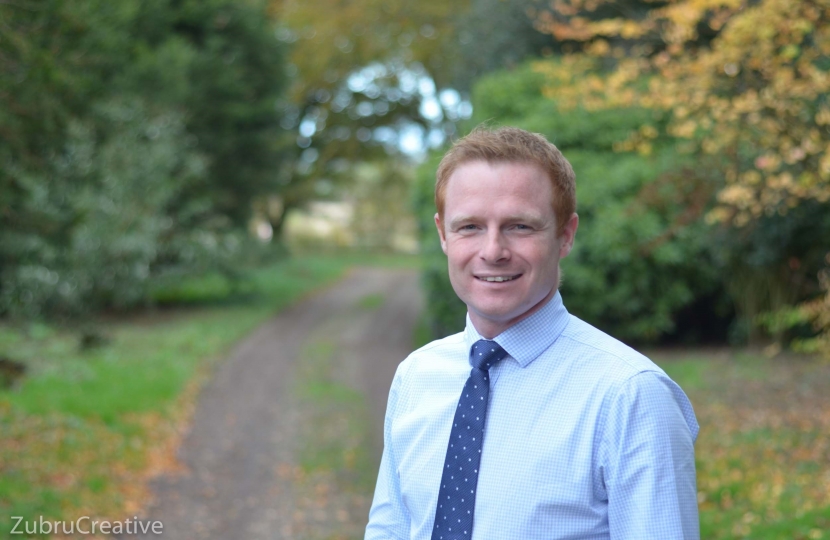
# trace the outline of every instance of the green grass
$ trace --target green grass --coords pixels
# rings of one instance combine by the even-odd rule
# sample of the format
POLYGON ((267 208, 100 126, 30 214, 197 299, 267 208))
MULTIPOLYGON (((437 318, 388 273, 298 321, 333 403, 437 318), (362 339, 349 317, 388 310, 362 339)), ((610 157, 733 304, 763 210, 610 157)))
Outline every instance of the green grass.
POLYGON ((84 350, 79 346, 78 328, 65 328, 38 323, 24 326, 0 325, 0 355, 27 365, 27 375, 12 388, 0 391, 0 537, 10 529, 10 516, 60 518, 70 515, 122 515, 138 508, 146 474, 172 454, 171 446, 208 366, 270 315, 317 288, 333 282, 355 263, 391 266, 416 266, 413 257, 353 255, 349 256, 302 256, 265 268, 246 271, 243 281, 233 284, 217 274, 160 289, 158 296, 169 307, 134 315, 88 321, 83 325, 106 338, 100 347, 84 350))
POLYGON ((337 380, 335 376, 335 344, 321 338, 306 346, 301 356, 296 388, 299 400, 304 411, 312 417, 304 424, 306 428, 301 435, 301 466, 307 474, 323 473, 333 474, 339 490, 366 491, 373 487, 376 471, 373 453, 369 420, 370 416, 363 394, 337 380))
POLYGON ((293 523, 295 537, 317 540, 337 540, 362 537, 377 472, 377 466, 369 406, 363 393, 341 380, 343 356, 338 356, 338 344, 321 330, 306 343, 300 356, 294 386, 295 402, 299 409, 298 460, 293 477, 292 492, 296 502, 295 515, 305 516, 293 523))
POLYGON ((379 308, 384 302, 385 298, 383 294, 377 293, 379 294, 373 294, 367 295, 361 298, 357 303, 358 307, 365 310, 371 310, 379 308))

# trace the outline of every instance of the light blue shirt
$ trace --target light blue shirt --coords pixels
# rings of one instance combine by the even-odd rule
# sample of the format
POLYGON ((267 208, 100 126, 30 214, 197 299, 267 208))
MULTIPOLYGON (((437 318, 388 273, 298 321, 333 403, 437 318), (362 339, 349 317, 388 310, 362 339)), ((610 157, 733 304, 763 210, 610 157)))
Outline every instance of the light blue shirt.
MULTIPOLYGON (((650 540, 699 539, 694 444, 699 429, 690 402, 679 386, 648 358, 568 313, 558 292, 543 308, 493 339, 511 355, 490 369, 491 385, 474 516, 473 540, 588 540, 611 539, 650 540)), ((465 331, 431 343, 412 353, 398 368, 390 390, 384 428, 384 449, 365 539, 429 539, 431 535, 444 459, 452 422, 461 391, 470 373, 469 350, 480 337, 468 318, 465 331)))

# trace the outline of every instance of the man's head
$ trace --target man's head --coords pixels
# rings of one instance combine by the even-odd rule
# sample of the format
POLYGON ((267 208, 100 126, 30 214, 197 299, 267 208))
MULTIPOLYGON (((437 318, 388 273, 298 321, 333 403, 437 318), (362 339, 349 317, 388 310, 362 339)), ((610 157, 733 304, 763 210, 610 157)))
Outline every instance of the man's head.
POLYGON ((491 338, 533 313, 555 294, 559 283, 559 260, 570 252, 578 224, 575 208, 574 172, 557 148, 540 136, 513 128, 501 128, 493 131, 478 130, 456 143, 439 165, 436 186, 436 202, 438 209, 435 218, 443 250, 448 256, 449 275, 455 292, 467 306, 473 324, 484 337, 491 338))
POLYGON ((546 140, 544 136, 513 127, 504 127, 493 129, 480 126, 468 135, 455 143, 440 162, 436 173, 435 202, 439 217, 444 215, 446 189, 450 178, 455 170, 463 164, 475 161, 483 161, 490 164, 501 163, 517 163, 534 164, 545 173, 552 186, 552 208, 557 217, 557 230, 561 231, 576 209, 575 174, 570 164, 556 146, 546 140))

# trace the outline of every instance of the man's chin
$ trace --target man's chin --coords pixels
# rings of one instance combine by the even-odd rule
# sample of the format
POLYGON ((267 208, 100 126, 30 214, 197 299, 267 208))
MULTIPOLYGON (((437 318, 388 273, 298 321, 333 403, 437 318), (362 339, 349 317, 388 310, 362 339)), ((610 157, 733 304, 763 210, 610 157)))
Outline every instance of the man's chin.
POLYGON ((521 318, 524 313, 529 310, 521 307, 513 306, 470 306, 468 303, 468 310, 478 318, 491 323, 500 324, 505 324, 521 318))
POLYGON ((513 325, 534 313, 552 297, 555 290, 537 301, 525 302, 518 304, 514 302, 509 303, 503 302, 477 302, 473 304, 466 303, 472 319, 477 319, 488 324, 501 326, 505 328, 513 325))

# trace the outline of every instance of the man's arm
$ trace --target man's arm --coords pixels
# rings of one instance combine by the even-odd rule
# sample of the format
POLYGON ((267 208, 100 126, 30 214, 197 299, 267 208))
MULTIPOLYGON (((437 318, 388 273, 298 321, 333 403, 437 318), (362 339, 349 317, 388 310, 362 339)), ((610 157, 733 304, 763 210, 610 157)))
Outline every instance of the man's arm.
POLYGON ((392 384, 389 395, 384 426, 384 448, 373 501, 369 515, 369 521, 365 534, 365 540, 387 540, 391 539, 406 540, 410 537, 410 520, 409 515, 401 499, 399 478, 397 472, 397 466, 391 444, 391 431, 398 399, 400 384, 400 366, 392 384))
POLYGON ((664 374, 657 372, 642 372, 632 377, 622 385, 610 408, 605 424, 600 456, 608 499, 608 520, 612 539, 657 538, 664 540, 699 540, 699 527, 694 452, 694 442, 697 436, 698 425, 688 399, 680 388, 664 374))

